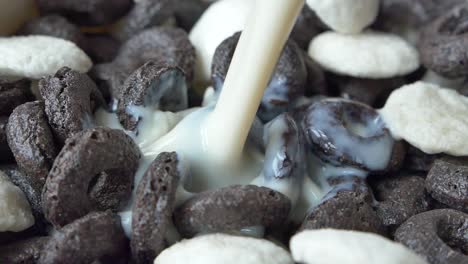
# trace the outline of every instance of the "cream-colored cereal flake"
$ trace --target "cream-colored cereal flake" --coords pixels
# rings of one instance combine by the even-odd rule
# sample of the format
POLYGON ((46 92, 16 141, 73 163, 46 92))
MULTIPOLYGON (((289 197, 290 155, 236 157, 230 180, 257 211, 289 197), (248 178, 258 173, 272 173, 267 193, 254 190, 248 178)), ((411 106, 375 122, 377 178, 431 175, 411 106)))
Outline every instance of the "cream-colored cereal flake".
POLYGON ((18 187, 11 183, 8 177, 4 173, 0 171, 0 232, 12 231, 13 232, 18 232, 26 229, 33 225, 35 220, 32 214, 30 206, 24 194, 18 187))
POLYGON ((195 264, 264 264, 292 264, 294 263, 289 253, 284 249, 267 240, 247 237, 235 236, 224 234, 213 234, 209 235, 203 235, 177 243, 164 251, 155 259, 154 264, 184 264, 188 263, 195 264))
POLYGON ((422 82, 416 82, 416 83, 404 86, 394 91, 388 99, 385 106, 380 111, 385 121, 391 130, 392 134, 399 139, 404 139, 412 145, 428 154, 445 153, 456 156, 468 156, 468 98, 451 89, 442 88, 433 84, 422 82))
POLYGON ((383 78, 389 78, 397 76, 405 75, 412 72, 418 68, 420 64, 418 51, 406 41, 396 35, 372 31, 368 31, 357 35, 349 35, 332 32, 326 32, 319 35, 313 39, 309 47, 309 55, 324 68, 335 73, 348 76, 376 79, 383 78))
POLYGON ((0 76, 17 77, 24 77, 34 79, 39 79, 44 76, 53 74, 62 67, 66 66, 80 72, 87 72, 92 66, 92 62, 86 54, 72 42, 58 38, 46 36, 32 36, 0 38, 0 76))
POLYGON ((370 233, 345 230, 322 229, 318 230, 309 230, 303 231, 293 236, 290 242, 290 246, 293 257, 296 262, 311 264, 313 263, 330 264, 344 263, 349 264, 427 264, 427 262, 407 248, 400 244, 378 235, 370 233))

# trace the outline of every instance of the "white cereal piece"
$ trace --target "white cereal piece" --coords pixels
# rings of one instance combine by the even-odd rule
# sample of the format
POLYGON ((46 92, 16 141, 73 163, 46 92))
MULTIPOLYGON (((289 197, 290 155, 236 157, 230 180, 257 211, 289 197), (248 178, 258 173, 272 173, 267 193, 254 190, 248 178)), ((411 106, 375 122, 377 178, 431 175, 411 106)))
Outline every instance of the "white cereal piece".
POLYGON ((324 68, 338 74, 356 77, 376 79, 383 78, 390 78, 407 74, 417 69, 420 65, 419 54, 416 48, 403 39, 395 35, 373 31, 368 31, 357 35, 348 35, 332 32, 326 32, 319 35, 313 39, 309 47, 309 55, 324 68))
POLYGON ((35 1, 33 0, 13 0, 15 1, 7 0, 0 0, 0 35, 7 35, 12 34, 18 30, 23 24, 33 17, 36 12, 35 1))
POLYGON ((189 38, 195 48, 197 58, 195 72, 195 77, 198 82, 206 82, 210 80, 212 59, 216 49, 220 43, 237 32, 243 30, 249 11, 254 4, 252 0, 220 0, 212 4, 204 13, 195 25, 189 34, 189 38))
POLYGON ((294 235, 290 242, 290 246, 293 257, 296 262, 308 264, 335 264, 339 263, 354 264, 428 264, 425 260, 401 244, 394 242, 376 234, 361 232, 344 230, 324 229, 318 230, 307 230, 294 235))
POLYGON ((18 187, 11 183, 8 177, 4 173, 0 171, 0 232, 4 232, 8 231, 17 232, 24 230, 30 227, 34 224, 34 218, 32 214, 30 206, 24 194, 18 187))
POLYGON ((379 8, 380 0, 307 0, 307 3, 311 9, 315 11, 318 17, 333 30, 342 33, 356 34, 360 32, 365 28, 374 22, 377 16, 379 8))
POLYGON ((35 79, 39 79, 44 76, 53 74, 62 67, 66 66, 71 68, 80 72, 86 72, 92 67, 92 63, 89 57, 79 48, 73 43, 69 41, 57 38, 46 36, 23 36, 19 37, 0 38, 0 76, 23 77, 35 79))
POLYGON ((384 107, 380 112, 395 138, 405 140, 415 147, 428 154, 445 153, 456 156, 464 156, 468 155, 468 98, 451 89, 442 88, 433 84, 422 82, 416 82, 416 83, 404 86, 396 90, 390 95, 384 107))
POLYGON ((205 235, 182 241, 165 250, 155 259, 154 264, 184 264, 188 263, 195 264, 264 264, 292 264, 294 263, 289 253, 284 249, 267 240, 245 237, 235 236, 224 234, 213 234, 209 235, 205 235))

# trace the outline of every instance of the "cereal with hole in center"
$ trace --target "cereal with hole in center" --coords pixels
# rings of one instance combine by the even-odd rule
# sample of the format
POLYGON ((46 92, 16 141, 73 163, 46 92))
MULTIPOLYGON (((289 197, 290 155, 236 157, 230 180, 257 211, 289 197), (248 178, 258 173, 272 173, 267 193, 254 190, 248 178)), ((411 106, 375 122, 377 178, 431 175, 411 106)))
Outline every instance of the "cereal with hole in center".
POLYGON ((446 158, 439 159, 435 161, 428 174, 426 180, 426 188, 430 195, 436 200, 453 208, 466 212, 468 212, 468 162, 463 159, 459 159, 444 157, 446 158))
POLYGON ((413 216, 400 226, 396 231, 395 236, 395 240, 403 244, 418 254, 423 256, 432 264, 457 264, 468 263, 468 255, 465 254, 468 252, 468 215, 459 211, 448 209, 439 209, 426 212, 413 216))
MULTIPOLYGON (((282 113, 287 111, 296 100, 305 93, 305 88, 308 74, 303 54, 295 41, 289 40, 285 46, 277 64, 276 69, 264 93, 257 115, 264 123, 269 122, 282 113)), ((213 62, 211 72, 211 76, 213 87, 218 93, 221 91, 237 45, 242 32, 239 32, 223 41, 217 48, 213 58, 213 62)))

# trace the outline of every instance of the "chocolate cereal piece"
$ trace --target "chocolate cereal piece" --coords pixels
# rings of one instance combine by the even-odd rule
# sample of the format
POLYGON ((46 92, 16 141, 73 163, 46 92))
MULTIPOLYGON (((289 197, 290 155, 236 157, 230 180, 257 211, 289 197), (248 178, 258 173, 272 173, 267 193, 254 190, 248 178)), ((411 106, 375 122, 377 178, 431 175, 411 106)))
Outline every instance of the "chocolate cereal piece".
MULTIPOLYGON (((260 107, 257 114, 263 122, 267 122, 273 119, 280 114, 287 111, 292 103, 304 93, 304 87, 307 80, 308 74, 301 50, 293 40, 289 40, 286 45, 280 58, 275 71, 269 84, 265 91, 260 107)), ((229 38, 223 41, 217 48, 213 57, 212 70, 212 80, 213 86, 216 91, 220 91, 222 88, 236 47, 240 37, 240 31, 229 38)))
POLYGON ((379 178, 373 177, 371 179, 371 184, 377 203, 377 214, 381 219, 384 225, 393 230, 409 218, 415 215, 429 210, 429 205, 430 199, 425 192, 424 180, 422 177, 409 175, 398 175, 379 178))
POLYGON ((435 161, 428 174, 426 180, 426 188, 432 197, 438 201, 453 208, 468 212, 468 161, 451 158, 443 158, 435 161))
POLYGON ((405 84, 405 79, 401 77, 397 77, 384 79, 371 79, 337 76, 336 75, 331 78, 333 83, 339 88, 341 97, 352 100, 364 103, 373 107, 382 107, 393 90, 397 89, 405 84))
POLYGON ((8 145, 7 138, 7 130, 6 132, 8 120, 8 116, 0 116, 0 163, 7 162, 9 162, 13 160, 13 155, 8 145))
POLYGON ((74 264, 89 263, 127 263, 128 255, 128 241, 125 235, 118 216, 108 211, 106 212, 93 212, 65 226, 61 229, 52 234, 50 240, 46 243, 39 259, 38 264, 62 263, 74 264))
POLYGON ((135 263, 149 263, 153 261, 157 255, 165 249, 167 245, 166 240, 166 234, 172 222, 172 212, 174 208, 176 191, 180 180, 180 176, 177 167, 179 162, 176 152, 170 153, 162 153, 153 161, 144 175, 138 186, 132 214, 132 235, 131 244, 132 258, 135 263))
POLYGON ((44 109, 44 103, 40 101, 37 101, 24 104, 16 108, 10 116, 7 128, 8 143, 14 155, 19 168, 27 175, 32 186, 37 192, 41 191, 58 151, 55 145, 51 129, 50 129, 44 109))
POLYGON ((183 237, 192 237, 199 233, 212 232, 226 232, 238 230, 247 227, 257 226, 270 227, 277 227, 285 222, 289 214, 291 207, 291 201, 285 196, 278 192, 268 188, 251 185, 236 185, 232 186, 204 192, 197 194, 192 198, 188 200, 175 210, 174 215, 175 225, 183 237))
POLYGON ((465 22, 468 18, 468 4, 466 3, 454 8, 429 25, 423 34, 420 45, 421 60, 424 66, 445 77, 452 78, 465 77, 468 69, 468 58, 466 54, 468 51, 468 29, 465 22))
POLYGON ((315 61, 305 52, 302 52, 307 71, 307 81, 305 87, 305 96, 310 97, 317 95, 326 95, 330 93, 328 89, 328 85, 326 79, 325 73, 315 61))
POLYGON ((319 205, 311 210, 302 223, 300 230, 313 229, 329 228, 370 232, 386 236, 386 229, 376 212, 373 206, 373 198, 367 186, 363 183, 361 179, 354 177, 350 179, 341 179, 331 183, 335 184, 326 196, 324 197, 319 205))
POLYGON ((323 160, 331 163, 337 166, 351 166, 360 169, 375 172, 382 172, 399 168, 404 158, 405 149, 399 142, 395 142, 391 135, 389 130, 378 112, 372 108, 358 102, 342 99, 327 99, 318 102, 312 105, 308 108, 302 121, 302 125, 307 142, 314 153, 323 160))
POLYGON ((0 79, 0 116, 7 116, 18 106, 29 101, 32 101, 34 97, 33 96, 30 89, 30 81, 26 79, 22 79, 17 81, 11 81, 0 79))
POLYGON ((117 113, 120 121, 126 130, 134 130, 139 122, 141 117, 137 115, 131 115, 132 107, 158 108, 164 111, 169 111, 176 112, 188 108, 188 101, 187 92, 188 88, 183 71, 180 68, 163 65, 153 61, 149 61, 127 78, 122 88, 118 103, 117 113))
POLYGON ((0 260, 2 263, 15 264, 34 264, 39 260, 40 256, 45 244, 49 241, 49 237, 35 237, 8 244, 0 247, 0 260))
POLYGON ((63 142, 68 138, 85 129, 93 126, 92 121, 92 116, 95 109, 98 105, 105 105, 104 99, 95 84, 86 74, 81 73, 66 67, 62 67, 55 75, 46 77, 40 80, 39 85, 40 92, 45 101, 45 111, 53 131, 60 141, 63 142))
POLYGON ((420 255, 424 256, 430 264, 455 264, 468 263, 468 214, 463 213, 452 209, 438 209, 419 214, 413 217, 408 220, 398 228, 395 234, 395 240, 405 245, 420 255))
POLYGON ((81 217, 94 210, 118 209, 130 198, 135 173, 137 169, 140 153, 138 147, 129 136, 120 130, 104 128, 94 128, 79 133, 67 140, 65 145, 57 157, 47 179, 43 192, 42 198, 45 217, 56 227, 61 227, 81 217), (92 186, 93 181, 99 183, 102 176, 106 182, 92 186))
POLYGON ((73 0, 38 0, 37 3, 41 14, 59 14, 64 16, 79 25, 93 26, 98 25, 104 25, 112 23, 129 11, 132 5, 133 0, 83 0, 79 1, 73 0))
POLYGON ((103 82, 107 83, 112 95, 116 98, 120 95, 120 90, 126 79, 137 69, 149 61, 154 61, 160 64, 166 64, 167 66, 180 67, 184 72, 188 82, 192 82, 195 62, 195 50, 189 40, 186 32, 181 29, 164 27, 155 27, 143 31, 131 38, 122 45, 116 58, 110 63, 97 65, 93 70, 95 77, 103 82))
POLYGON ((132 37, 141 31, 152 26, 160 25, 166 20, 173 14, 174 6, 174 2, 180 2, 180 0, 175 1, 173 0, 138 0, 135 4, 125 17, 120 20, 118 27, 114 31, 115 36, 119 39, 123 41, 128 39, 132 37))
POLYGON ((296 23, 291 33, 291 38, 295 40, 295 41, 303 50, 307 50, 311 40, 321 31, 319 26, 321 22, 317 16, 316 16, 315 12, 310 9, 309 5, 306 4, 302 9, 296 21, 296 23))
MULTIPOLYGON (((375 26, 380 30, 400 34, 406 34, 409 29, 416 33, 420 32, 420 29, 439 17, 455 6, 465 2, 464 0, 446 0, 442 1, 434 0, 381 0, 380 3, 379 15, 375 26)), ((412 36, 412 40, 416 42, 418 41, 418 36, 412 36)))
POLYGON ((110 62, 117 56, 121 43, 110 35, 108 34, 85 34, 85 42, 82 46, 87 55, 90 56, 94 63, 105 63, 110 62))
POLYGON ((179 0, 174 2, 174 16, 176 20, 177 25, 185 30, 189 32, 201 16, 206 9, 208 8, 209 4, 208 2, 201 0, 179 0))
POLYGON ((27 23, 19 30, 18 35, 43 35, 55 37, 71 41, 80 46, 83 41, 83 35, 78 27, 67 20, 66 18, 59 15, 47 15, 32 20, 27 23))
POLYGON ((417 148, 408 144, 407 152, 402 168, 408 170, 418 172, 427 173, 432 166, 435 160, 440 158, 444 156, 443 154, 427 154, 417 148))

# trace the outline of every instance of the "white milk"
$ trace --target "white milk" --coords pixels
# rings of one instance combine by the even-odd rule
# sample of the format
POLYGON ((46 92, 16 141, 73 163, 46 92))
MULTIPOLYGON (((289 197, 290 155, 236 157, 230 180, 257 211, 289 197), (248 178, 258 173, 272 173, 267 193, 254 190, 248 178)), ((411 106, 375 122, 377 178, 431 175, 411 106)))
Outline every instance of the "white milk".
MULTIPOLYGON (((327 178, 336 175, 367 175, 363 172, 352 168, 339 168, 324 164, 314 157, 307 158, 308 167, 301 170, 302 174, 286 179, 273 179, 264 176, 276 173, 274 168, 264 168, 263 164, 274 164, 274 156, 261 153, 259 148, 248 145, 244 146, 262 96, 271 76, 288 35, 303 4, 303 0, 275 0, 274 4, 269 0, 259 0, 257 8, 241 38, 226 79, 225 85, 216 104, 217 95, 210 90, 206 97, 204 107, 188 110, 181 113, 171 113, 135 107, 128 109, 129 113, 142 118, 138 126, 139 135, 130 133, 140 147, 143 154, 135 180, 136 187, 151 162, 162 152, 175 151, 179 154, 179 171, 182 176, 181 183, 177 190, 175 206, 178 206, 198 192, 238 184, 254 184, 271 188, 291 198, 293 209, 290 217, 295 221, 300 222, 308 209, 318 204, 323 195, 331 189, 326 182, 327 178)), ((265 142, 272 145, 270 154, 280 150, 283 143, 280 135, 284 132, 285 124, 280 122, 270 126, 270 139, 265 142)), ((122 129, 116 116, 99 110, 96 115, 98 124, 122 129)), ((128 236, 131 232, 131 214, 134 193, 128 207, 120 213, 123 226, 128 236)), ((264 228, 260 226, 244 228, 238 232, 262 237, 264 228)), ((166 234, 168 241, 175 242, 180 238, 174 226, 166 234)), ((352 130, 359 134, 367 133, 363 127, 356 126, 352 130)))

